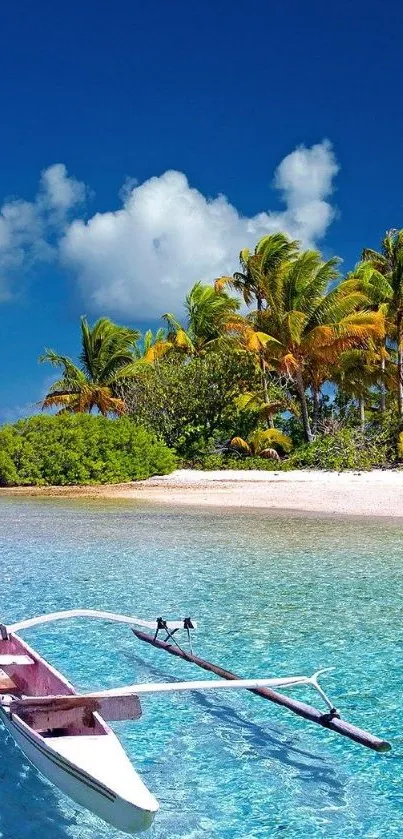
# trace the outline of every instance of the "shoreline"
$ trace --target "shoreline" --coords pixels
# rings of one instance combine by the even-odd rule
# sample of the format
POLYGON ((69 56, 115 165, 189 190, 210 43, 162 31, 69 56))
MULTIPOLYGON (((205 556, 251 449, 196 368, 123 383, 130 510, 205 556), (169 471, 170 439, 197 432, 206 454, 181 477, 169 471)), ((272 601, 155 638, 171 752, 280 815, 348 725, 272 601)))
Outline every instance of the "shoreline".
POLYGON ((143 501, 151 501, 170 506, 188 506, 253 509, 277 511, 388 518, 403 518, 403 471, 393 470, 375 470, 371 472, 328 472, 303 470, 290 472, 228 470, 205 472, 194 470, 177 470, 170 475, 153 477, 143 481, 120 484, 88 486, 0 488, 0 497, 70 498, 83 498, 143 501))

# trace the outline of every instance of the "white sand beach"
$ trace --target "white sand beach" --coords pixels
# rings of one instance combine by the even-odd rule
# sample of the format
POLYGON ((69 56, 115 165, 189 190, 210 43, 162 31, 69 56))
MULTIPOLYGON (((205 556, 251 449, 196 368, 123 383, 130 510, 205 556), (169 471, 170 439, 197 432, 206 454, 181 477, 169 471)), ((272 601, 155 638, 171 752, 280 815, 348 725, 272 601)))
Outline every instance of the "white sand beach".
POLYGON ((392 470, 365 472, 331 472, 309 471, 276 472, 252 471, 216 471, 178 470, 169 475, 151 478, 145 481, 115 485, 78 487, 57 487, 1 489, 0 496, 17 495, 87 497, 145 500, 171 505, 231 508, 248 508, 272 510, 288 510, 333 515, 403 517, 403 471, 392 470))

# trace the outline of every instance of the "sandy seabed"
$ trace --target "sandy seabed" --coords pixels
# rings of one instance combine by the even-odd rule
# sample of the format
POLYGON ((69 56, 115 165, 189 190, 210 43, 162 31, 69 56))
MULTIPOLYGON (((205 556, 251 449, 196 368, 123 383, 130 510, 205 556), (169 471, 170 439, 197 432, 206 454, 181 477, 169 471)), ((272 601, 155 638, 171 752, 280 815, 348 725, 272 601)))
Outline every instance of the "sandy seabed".
POLYGON ((154 477, 144 481, 114 485, 75 487, 31 487, 0 489, 0 496, 86 497, 153 501, 169 505, 264 509, 268 510, 287 510, 333 515, 403 517, 403 471, 392 470, 365 472, 334 472, 312 471, 274 472, 234 470, 205 472, 196 470, 178 470, 169 475, 154 477))

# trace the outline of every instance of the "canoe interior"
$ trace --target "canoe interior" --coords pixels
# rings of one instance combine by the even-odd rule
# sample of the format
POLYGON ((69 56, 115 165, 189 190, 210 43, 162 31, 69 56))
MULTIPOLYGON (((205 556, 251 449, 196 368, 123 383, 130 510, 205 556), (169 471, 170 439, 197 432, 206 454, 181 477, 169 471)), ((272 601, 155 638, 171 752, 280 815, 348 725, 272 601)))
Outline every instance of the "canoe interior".
MULTIPOLYGON (((59 673, 23 640, 17 636, 11 634, 8 639, 0 641, 0 655, 28 655, 35 663, 20 665, 16 664, 8 665, 2 665, 0 673, 0 693, 10 693, 16 697, 27 696, 32 697, 50 695, 75 695, 74 687, 59 673)), ((40 732, 43 737, 49 737, 75 735, 97 735, 108 734, 110 729, 98 714, 90 711, 74 716, 60 713, 58 717, 49 718, 50 727, 46 727, 42 716, 40 725, 36 725, 36 719, 28 714, 20 717, 31 727, 40 732)))

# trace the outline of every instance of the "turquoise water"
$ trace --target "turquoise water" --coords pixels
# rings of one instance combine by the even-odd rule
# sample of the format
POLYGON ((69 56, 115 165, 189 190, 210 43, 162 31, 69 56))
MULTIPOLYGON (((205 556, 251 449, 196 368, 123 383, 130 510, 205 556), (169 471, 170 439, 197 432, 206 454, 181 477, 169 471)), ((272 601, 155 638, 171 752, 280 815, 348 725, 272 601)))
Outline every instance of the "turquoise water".
MULTIPOLYGON (((118 503, 4 499, 0 502, 1 618, 7 622, 41 613, 80 606, 106 609, 146 617, 191 615, 199 620, 195 651, 247 677, 309 673, 321 667, 335 666, 323 684, 345 716, 393 742, 393 753, 377 755, 247 693, 182 694, 144 698, 142 720, 114 726, 137 769, 162 805, 149 839, 251 839, 323 837, 399 837, 403 835, 402 595, 403 591, 402 523, 321 519, 246 512, 175 511, 127 502, 118 503)), ((82 689, 106 687, 138 681, 200 678, 200 671, 139 643, 125 626, 78 620, 29 630, 24 637, 82 689)), ((28 765, 10 739, 0 729, 1 839, 116 839, 121 835, 58 793, 28 765)), ((313 698, 301 688, 298 697, 313 698)))

